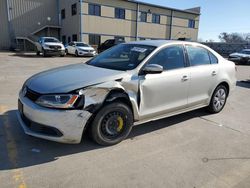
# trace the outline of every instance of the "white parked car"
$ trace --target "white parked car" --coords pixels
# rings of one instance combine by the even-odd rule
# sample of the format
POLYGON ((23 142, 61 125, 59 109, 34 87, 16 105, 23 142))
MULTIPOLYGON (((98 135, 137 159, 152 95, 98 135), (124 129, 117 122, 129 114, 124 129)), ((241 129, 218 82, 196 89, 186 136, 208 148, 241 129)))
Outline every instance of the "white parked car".
POLYGON ((250 49, 245 49, 239 52, 233 53, 229 55, 229 59, 230 61, 234 61, 235 63, 250 64, 250 49))
POLYGON ((45 57, 49 55, 60 55, 62 58, 65 54, 65 48, 63 44, 57 39, 53 37, 41 37, 36 44, 37 51, 37 55, 40 55, 41 52, 44 57, 45 57))
POLYGON ((69 54, 77 56, 92 56, 92 57, 96 55, 97 55, 96 50, 94 48, 87 44, 83 42, 70 42, 66 47, 66 54, 69 54))
POLYGON ((111 145, 119 143, 129 135, 133 125, 144 123, 205 107, 212 113, 219 113, 224 107, 229 95, 236 85, 235 64, 225 59, 217 53, 206 46, 196 43, 177 41, 139 41, 120 44, 104 52, 85 63, 65 66, 34 75, 25 82, 19 94, 18 110, 19 108, 18 118, 26 134, 41 138, 64 143, 80 143, 84 130, 89 129, 93 139, 101 145, 111 145))

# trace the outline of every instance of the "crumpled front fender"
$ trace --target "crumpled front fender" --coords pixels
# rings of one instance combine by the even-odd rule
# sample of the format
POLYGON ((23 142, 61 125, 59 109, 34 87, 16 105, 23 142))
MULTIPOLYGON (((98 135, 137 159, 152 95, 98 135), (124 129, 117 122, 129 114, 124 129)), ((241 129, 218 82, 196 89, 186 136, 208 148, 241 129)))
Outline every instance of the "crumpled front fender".
POLYGON ((123 96, 118 95, 122 93, 123 93, 127 95, 130 101, 132 108, 134 116, 135 121, 139 118, 138 112, 137 95, 137 91, 135 91, 135 87, 130 86, 130 87, 125 83, 118 81, 112 81, 104 83, 103 83, 90 86, 80 91, 85 97, 84 111, 85 110, 94 113, 99 109, 101 108, 103 104, 107 99, 111 91, 118 91, 117 95, 113 95, 110 97, 119 98, 123 96))

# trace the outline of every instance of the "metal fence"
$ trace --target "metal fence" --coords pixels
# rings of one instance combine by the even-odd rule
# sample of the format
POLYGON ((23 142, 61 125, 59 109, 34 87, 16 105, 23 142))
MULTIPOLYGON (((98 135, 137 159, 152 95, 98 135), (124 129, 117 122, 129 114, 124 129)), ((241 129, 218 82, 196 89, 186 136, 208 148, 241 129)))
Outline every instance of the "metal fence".
POLYGON ((226 43, 214 42, 211 42, 207 43, 201 43, 211 48, 220 54, 225 57, 227 57, 232 53, 242 51, 240 50, 250 48, 250 43, 226 43))

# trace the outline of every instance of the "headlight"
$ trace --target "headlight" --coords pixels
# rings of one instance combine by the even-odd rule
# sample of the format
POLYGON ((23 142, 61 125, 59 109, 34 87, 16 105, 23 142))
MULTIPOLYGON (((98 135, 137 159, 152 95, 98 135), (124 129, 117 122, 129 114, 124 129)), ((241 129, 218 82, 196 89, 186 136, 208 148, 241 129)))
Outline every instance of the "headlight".
POLYGON ((44 95, 38 98, 39 99, 35 102, 38 104, 45 107, 54 108, 67 109, 74 108, 74 105, 79 97, 80 97, 79 95, 71 94, 64 94, 62 95, 44 95))

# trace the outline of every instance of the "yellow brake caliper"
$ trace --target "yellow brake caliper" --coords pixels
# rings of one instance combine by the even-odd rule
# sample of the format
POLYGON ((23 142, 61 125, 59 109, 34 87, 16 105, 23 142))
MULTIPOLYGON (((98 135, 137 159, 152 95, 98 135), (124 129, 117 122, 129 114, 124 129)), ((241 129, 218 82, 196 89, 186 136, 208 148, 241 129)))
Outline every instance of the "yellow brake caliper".
POLYGON ((116 119, 118 120, 118 125, 117 130, 119 133, 122 129, 124 125, 124 121, 123 120, 120 116, 116 119))

